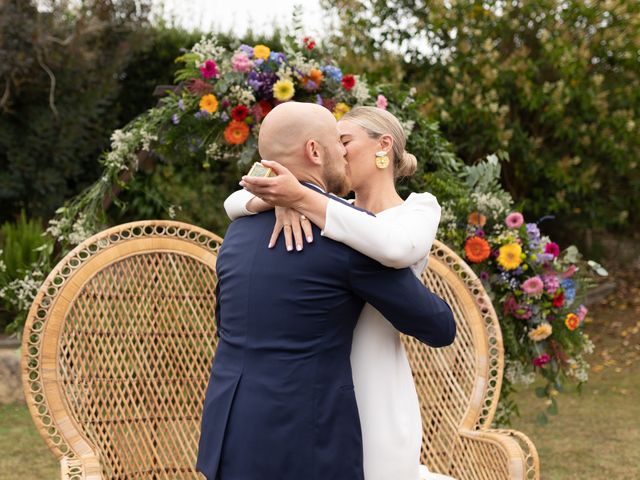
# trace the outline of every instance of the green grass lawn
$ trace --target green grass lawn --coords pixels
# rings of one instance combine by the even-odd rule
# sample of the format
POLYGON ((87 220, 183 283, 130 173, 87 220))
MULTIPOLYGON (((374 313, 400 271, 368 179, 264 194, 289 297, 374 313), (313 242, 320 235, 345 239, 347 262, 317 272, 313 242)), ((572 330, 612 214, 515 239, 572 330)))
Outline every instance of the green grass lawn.
MULTIPOLYGON (((635 480, 640 478, 640 367, 618 373, 611 369, 594 374, 580 396, 576 391, 569 391, 559 397, 560 413, 545 426, 536 426, 535 421, 536 413, 543 407, 542 400, 536 398, 532 388, 517 395, 522 417, 515 419, 513 427, 526 433, 536 444, 541 460, 543 480, 596 479, 635 480)), ((26 406, 17 404, 0 407, 0 451, 4 452, 0 459, 0 480, 46 480, 59 478, 58 464, 35 429, 26 406)))

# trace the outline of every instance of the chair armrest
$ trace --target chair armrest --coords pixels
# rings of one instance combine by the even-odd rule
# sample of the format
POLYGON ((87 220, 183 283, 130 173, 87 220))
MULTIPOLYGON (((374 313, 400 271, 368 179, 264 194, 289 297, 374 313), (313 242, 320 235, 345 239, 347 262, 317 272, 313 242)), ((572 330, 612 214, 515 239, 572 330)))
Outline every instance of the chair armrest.
POLYGON ((540 480, 540 465, 538 453, 535 446, 528 436, 521 432, 516 430, 506 429, 496 429, 491 431, 501 434, 509 436, 517 441, 524 452, 527 470, 525 479, 530 480, 540 480))
POLYGON ((101 467, 99 459, 94 455, 90 454, 83 457, 78 457, 72 458, 65 456, 60 459, 61 475, 61 480, 102 480, 101 467))
POLYGON ((510 480, 521 480, 538 479, 536 465, 529 469, 528 462, 528 455, 519 442, 521 437, 507 433, 503 430, 479 430, 475 431, 460 431, 463 451, 467 455, 460 456, 454 455, 453 458, 465 458, 469 460, 453 467, 456 472, 456 477, 465 478, 486 478, 510 480), (528 476, 531 469, 533 477, 528 476))

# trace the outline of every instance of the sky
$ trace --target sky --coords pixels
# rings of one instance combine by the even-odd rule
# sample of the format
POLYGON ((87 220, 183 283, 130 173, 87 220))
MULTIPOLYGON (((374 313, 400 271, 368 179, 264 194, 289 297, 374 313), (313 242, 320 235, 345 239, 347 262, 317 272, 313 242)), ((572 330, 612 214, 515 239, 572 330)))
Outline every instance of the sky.
POLYGON ((177 24, 189 29, 200 29, 204 31, 221 32, 231 31, 237 35, 243 35, 250 26, 254 32, 268 34, 273 32, 274 25, 287 26, 292 25, 292 15, 295 5, 302 5, 302 23, 306 30, 305 34, 317 38, 323 38, 322 32, 329 24, 326 18, 326 13, 319 7, 319 0, 279 0, 275 1, 263 0, 232 1, 210 0, 153 0, 157 8, 164 8, 164 17, 168 19, 173 17, 177 24))

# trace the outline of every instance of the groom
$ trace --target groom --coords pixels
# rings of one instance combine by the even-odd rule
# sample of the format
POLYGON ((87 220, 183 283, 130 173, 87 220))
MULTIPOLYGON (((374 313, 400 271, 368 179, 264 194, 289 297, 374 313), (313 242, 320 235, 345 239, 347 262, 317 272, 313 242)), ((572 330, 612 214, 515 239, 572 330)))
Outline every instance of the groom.
MULTIPOLYGON (((450 345, 455 338, 455 324, 451 310, 445 302, 425 288, 409 269, 399 270, 388 268, 344 245, 322 236, 314 225, 316 240, 295 256, 281 248, 267 249, 275 220, 273 210, 235 220, 229 228, 219 253, 216 267, 218 276, 216 318, 219 335, 219 342, 204 403, 196 469, 212 480, 363 480, 361 432, 350 366, 350 352, 354 327, 365 301, 372 304, 399 330, 435 347, 450 345)), ((340 193, 348 191, 345 154, 332 114, 326 108, 313 104, 290 102, 277 106, 262 123, 259 144, 262 158, 276 158, 309 188, 340 193)))

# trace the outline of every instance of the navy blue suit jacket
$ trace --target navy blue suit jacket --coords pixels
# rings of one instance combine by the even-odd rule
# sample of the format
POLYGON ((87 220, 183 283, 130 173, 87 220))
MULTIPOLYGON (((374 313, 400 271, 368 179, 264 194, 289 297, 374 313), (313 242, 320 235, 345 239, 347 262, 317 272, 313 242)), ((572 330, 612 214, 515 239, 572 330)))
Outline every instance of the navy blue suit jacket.
POLYGON ((281 235, 274 249, 266 248, 276 219, 271 211, 238 219, 229 226, 217 260, 218 290, 217 318, 219 330, 219 341, 204 402, 196 468, 211 480, 363 480, 361 432, 351 373, 350 358, 353 330, 365 301, 372 304, 400 331, 413 336, 434 347, 450 345, 455 338, 455 325, 451 309, 444 301, 424 287, 409 269, 388 268, 342 244, 322 236, 314 225, 314 242, 305 246, 302 252, 286 252, 281 235))

